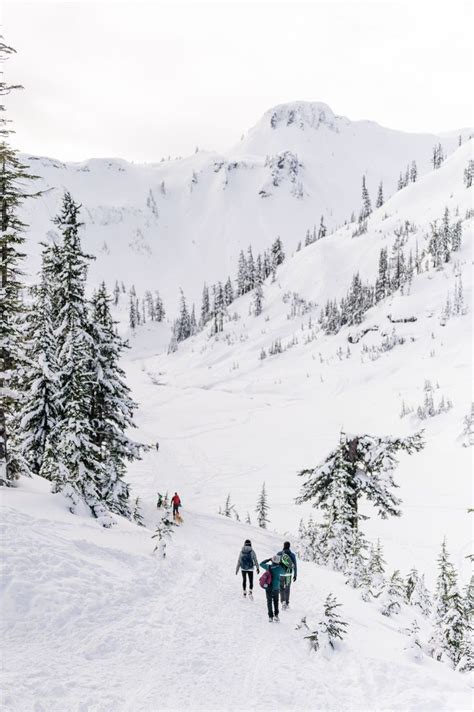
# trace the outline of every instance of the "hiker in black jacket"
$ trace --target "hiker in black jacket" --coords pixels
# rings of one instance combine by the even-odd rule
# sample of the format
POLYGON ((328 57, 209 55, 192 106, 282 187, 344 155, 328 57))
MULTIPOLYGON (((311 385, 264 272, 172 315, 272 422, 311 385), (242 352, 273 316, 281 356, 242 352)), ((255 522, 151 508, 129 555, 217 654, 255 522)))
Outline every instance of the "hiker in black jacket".
POLYGON ((246 589, 247 577, 249 582, 249 595, 253 596, 253 577, 254 569, 255 567, 258 575, 259 569, 258 560, 254 551, 252 548, 251 541, 247 538, 239 554, 236 569, 236 575, 237 575, 240 567, 242 574, 242 580, 243 596, 245 597, 247 593, 246 589))

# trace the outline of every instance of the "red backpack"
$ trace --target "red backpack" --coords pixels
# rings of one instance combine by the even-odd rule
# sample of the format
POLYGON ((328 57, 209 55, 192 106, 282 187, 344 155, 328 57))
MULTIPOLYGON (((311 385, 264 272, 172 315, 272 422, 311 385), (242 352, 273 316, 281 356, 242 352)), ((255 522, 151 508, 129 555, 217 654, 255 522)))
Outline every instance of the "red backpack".
POLYGON ((270 587, 272 583, 272 574, 270 569, 269 569, 264 571, 264 572, 260 577, 259 582, 260 586, 264 589, 266 589, 270 587))

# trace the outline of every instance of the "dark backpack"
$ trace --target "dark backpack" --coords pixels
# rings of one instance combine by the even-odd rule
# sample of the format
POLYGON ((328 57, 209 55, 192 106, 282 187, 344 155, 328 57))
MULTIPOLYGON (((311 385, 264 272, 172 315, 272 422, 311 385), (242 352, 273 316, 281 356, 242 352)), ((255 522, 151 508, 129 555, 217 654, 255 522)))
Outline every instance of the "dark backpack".
POLYGON ((260 586, 264 589, 271 587, 272 583, 272 574, 270 569, 264 571, 259 580, 259 582, 260 586))
POLYGON ((241 569, 244 570, 252 570, 253 568, 252 550, 243 552, 242 550, 240 560, 241 569))

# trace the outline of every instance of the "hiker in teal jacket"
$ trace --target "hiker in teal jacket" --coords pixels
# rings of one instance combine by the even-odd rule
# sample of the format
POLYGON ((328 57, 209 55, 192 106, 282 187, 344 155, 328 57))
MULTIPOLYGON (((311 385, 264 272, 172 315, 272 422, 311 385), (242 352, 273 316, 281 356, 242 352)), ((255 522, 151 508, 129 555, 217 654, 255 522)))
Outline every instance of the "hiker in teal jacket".
POLYGON ((267 606, 269 619, 270 623, 274 620, 278 622, 279 620, 279 603, 280 577, 286 572, 280 565, 280 555, 274 555, 274 556, 265 560, 260 563, 260 567, 271 572, 272 578, 272 584, 266 590, 267 606))

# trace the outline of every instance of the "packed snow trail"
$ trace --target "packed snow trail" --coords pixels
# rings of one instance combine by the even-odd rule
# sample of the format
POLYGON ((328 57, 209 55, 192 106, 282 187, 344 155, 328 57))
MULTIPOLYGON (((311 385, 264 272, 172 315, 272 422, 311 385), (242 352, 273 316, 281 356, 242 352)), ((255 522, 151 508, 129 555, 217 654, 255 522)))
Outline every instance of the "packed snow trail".
MULTIPOLYGON (((240 576, 235 576, 236 559, 244 539, 249 535, 260 561, 281 548, 281 536, 223 518, 183 511, 184 522, 171 539, 165 561, 152 556, 151 531, 123 521, 108 531, 87 516, 69 515, 60 496, 50 496, 47 482, 37 479, 22 482, 19 489, 4 492, 4 555, 2 637, 4 659, 2 710, 9 712, 150 712, 161 710, 437 710, 464 710, 470 707, 470 693, 466 678, 427 658, 421 665, 413 663, 403 650, 408 639, 397 631, 408 621, 384 618, 343 583, 340 575, 301 561, 298 580, 292 587, 291 609, 280 613, 281 624, 268 624, 264 594, 256 581, 253 601, 242 598, 240 576), (347 640, 341 650, 329 656, 311 652, 296 625, 304 614, 312 618, 329 591, 333 591, 343 605, 342 613, 350 625, 347 640)), ((157 518, 150 501, 145 509, 157 518)))

